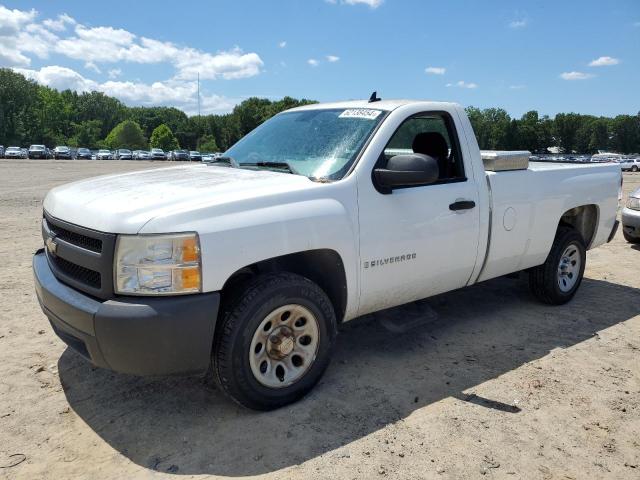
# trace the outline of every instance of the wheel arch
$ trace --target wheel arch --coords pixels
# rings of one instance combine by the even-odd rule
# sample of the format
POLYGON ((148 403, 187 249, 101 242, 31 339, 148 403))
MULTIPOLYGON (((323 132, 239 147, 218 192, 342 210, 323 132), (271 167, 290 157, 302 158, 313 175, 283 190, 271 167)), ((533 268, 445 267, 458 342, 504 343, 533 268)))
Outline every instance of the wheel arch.
POLYGON ((333 306, 338 324, 342 322, 345 316, 348 298, 348 288, 344 263, 339 253, 331 249, 313 249, 315 250, 302 251, 266 259, 245 266, 237 270, 226 280, 221 291, 223 305, 227 305, 237 296, 238 292, 242 290, 243 286, 259 274, 273 272, 288 272, 297 274, 307 278, 317 284, 328 296, 333 306))
POLYGON ((558 226, 566 226, 577 230, 582 236, 588 251, 595 237, 599 220, 599 209, 597 205, 593 204, 588 204, 572 208, 563 213, 559 221, 558 226))

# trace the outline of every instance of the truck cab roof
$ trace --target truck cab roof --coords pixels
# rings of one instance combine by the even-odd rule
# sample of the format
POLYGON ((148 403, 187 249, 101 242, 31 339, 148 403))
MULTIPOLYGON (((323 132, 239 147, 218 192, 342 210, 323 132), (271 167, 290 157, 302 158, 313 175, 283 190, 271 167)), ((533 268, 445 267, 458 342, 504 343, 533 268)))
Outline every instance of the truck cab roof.
POLYGON ((388 100, 381 100, 373 102, 366 100, 356 100, 336 102, 309 104, 288 110, 288 112, 295 111, 313 110, 322 109, 346 109, 350 108, 367 109, 371 109, 387 111, 392 111, 403 106, 413 104, 424 104, 424 110, 439 110, 458 106, 458 104, 451 102, 439 102, 423 100, 397 99, 390 99, 388 100))

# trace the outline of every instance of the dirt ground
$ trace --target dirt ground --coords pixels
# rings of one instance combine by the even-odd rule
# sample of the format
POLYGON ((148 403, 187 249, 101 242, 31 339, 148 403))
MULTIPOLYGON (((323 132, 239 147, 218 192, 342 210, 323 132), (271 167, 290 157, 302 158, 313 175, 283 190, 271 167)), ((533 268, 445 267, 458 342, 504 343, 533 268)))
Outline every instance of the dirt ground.
MULTIPOLYGON (((501 278, 413 305, 350 322, 340 334, 335 359, 318 387, 300 403, 269 413, 257 413, 240 408, 197 378, 136 378, 93 368, 56 338, 35 299, 30 256, 42 243, 39 230, 42 198, 55 185, 95 175, 163 165, 140 162, 20 161, 0 161, 0 410, 0 478, 77 478, 108 479, 191 476, 354 479, 359 478, 523 478, 530 479, 640 478, 640 249, 624 242, 620 231, 612 243, 588 253, 586 278, 574 301, 563 307, 540 306, 529 294, 524 279, 501 278), (404 333, 395 331, 393 321, 411 313, 426 319, 404 333)), ((640 185, 640 174, 625 174, 625 195, 640 185)))

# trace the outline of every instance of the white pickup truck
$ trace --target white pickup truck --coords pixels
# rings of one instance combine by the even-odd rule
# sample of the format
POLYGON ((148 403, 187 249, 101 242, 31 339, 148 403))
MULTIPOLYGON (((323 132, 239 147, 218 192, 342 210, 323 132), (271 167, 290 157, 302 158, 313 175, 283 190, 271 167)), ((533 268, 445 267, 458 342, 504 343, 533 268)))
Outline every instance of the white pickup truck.
POLYGON ((42 230, 45 247, 35 254, 33 264, 37 296, 57 335, 96 366, 140 375, 208 372, 224 392, 241 404, 254 409, 273 409, 298 399, 316 384, 329 362, 339 325, 356 317, 526 269, 533 294, 547 304, 562 304, 572 299, 582 280, 587 250, 611 240, 615 232, 621 173, 619 165, 528 163, 528 152, 480 152, 466 112, 457 104, 419 101, 353 101, 300 107, 279 114, 252 131, 213 163, 165 168, 93 178, 55 188, 45 197, 42 230))

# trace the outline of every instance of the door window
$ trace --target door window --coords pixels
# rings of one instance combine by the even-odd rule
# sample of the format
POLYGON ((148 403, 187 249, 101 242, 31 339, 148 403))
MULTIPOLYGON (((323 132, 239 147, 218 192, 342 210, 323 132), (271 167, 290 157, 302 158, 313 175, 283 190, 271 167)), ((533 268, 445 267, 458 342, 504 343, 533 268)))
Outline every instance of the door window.
POLYGON ((394 134, 385 148, 379 164, 384 167, 391 157, 404 154, 417 153, 428 155, 436 159, 439 167, 439 183, 465 180, 463 163, 456 139, 456 135, 450 116, 437 113, 425 113, 415 115, 404 121, 394 134))

